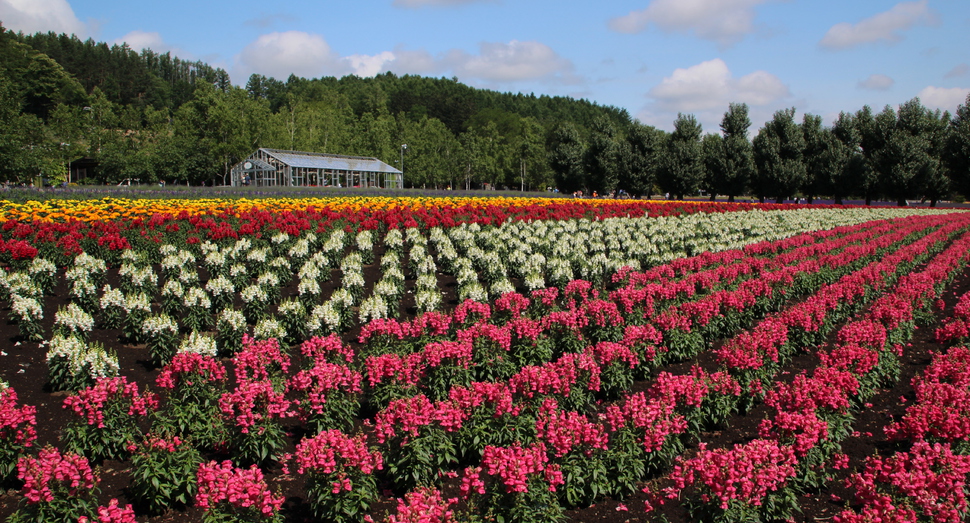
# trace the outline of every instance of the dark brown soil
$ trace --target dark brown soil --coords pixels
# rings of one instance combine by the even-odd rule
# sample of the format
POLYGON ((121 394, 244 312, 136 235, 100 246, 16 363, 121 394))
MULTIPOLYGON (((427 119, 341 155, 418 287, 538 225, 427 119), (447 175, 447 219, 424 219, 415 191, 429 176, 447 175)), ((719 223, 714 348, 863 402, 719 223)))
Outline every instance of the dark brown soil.
MULTIPOLYGON (((822 491, 804 496, 801 500, 801 514, 795 518, 799 522, 826 520, 844 509, 851 500, 842 480, 874 453, 893 451, 899 443, 889 443, 882 430, 893 420, 902 417, 906 406, 899 398, 914 399, 909 381, 929 363, 932 353, 943 348, 933 341, 934 326, 921 328, 904 352, 902 377, 893 389, 882 390, 869 401, 871 405, 857 412, 854 429, 859 434, 843 442, 843 450, 850 458, 850 470, 839 471, 822 491)), ((21 340, 15 323, 0 319, 0 377, 16 390, 21 403, 37 407, 37 446, 58 445, 61 430, 74 416, 61 406, 66 393, 52 393, 46 384, 47 372, 44 348, 35 343, 21 340)), ((122 374, 142 388, 153 385, 159 370, 150 363, 150 356, 144 345, 123 344, 119 330, 95 329, 89 338, 117 351, 122 374)), ((606 499, 588 508, 566 511, 569 521, 615 523, 657 521, 658 514, 646 515, 643 510, 644 495, 638 494, 622 501, 606 499)), ((744 416, 734 416, 724 430, 702 434, 709 447, 726 447, 749 440, 757 434, 757 427, 764 415, 764 409, 756 408, 744 416)), ((287 498, 284 508, 287 521, 312 521, 304 504, 301 479, 282 475, 278 468, 268 470, 272 489, 280 488, 287 498)), ((126 488, 130 479, 126 463, 107 461, 100 466, 100 485, 102 502, 115 497, 127 504, 126 488)), ((139 514, 139 522, 200 522, 203 516, 198 508, 189 507, 169 510, 165 515, 150 518, 139 514)), ((970 270, 958 277, 945 292, 946 310, 937 313, 939 318, 949 315, 958 297, 970 289, 970 270)), ((55 311, 66 304, 63 277, 54 294, 45 303, 45 332, 51 333, 55 311)), ((816 366, 817 358, 803 354, 783 369, 780 380, 816 366)), ((16 509, 21 499, 17 490, 12 488, 0 494, 0 518, 5 519, 16 509)), ((659 511, 671 522, 691 521, 678 502, 669 502, 659 511)), ((694 364, 713 370, 713 358, 707 353, 692 361, 665 369, 672 372, 684 371, 694 364)), ((372 511, 376 516, 392 510, 396 504, 388 490, 372 511)), ((446 305, 455 305, 454 282, 442 278, 441 283, 447 292, 446 305)), ((365 276, 370 286, 376 279, 377 266, 365 267, 365 276)), ((446 486, 446 496, 458 495, 453 482, 446 486)), ((401 306, 402 315, 414 312, 406 300, 401 306)), ((293 286, 284 290, 284 296, 296 293, 293 286)), ((6 317, 10 310, 0 310, 0 317, 6 317)), ((696 442, 691 442, 687 452, 696 447, 696 442)), ((345 339, 352 340, 355 332, 345 339)))

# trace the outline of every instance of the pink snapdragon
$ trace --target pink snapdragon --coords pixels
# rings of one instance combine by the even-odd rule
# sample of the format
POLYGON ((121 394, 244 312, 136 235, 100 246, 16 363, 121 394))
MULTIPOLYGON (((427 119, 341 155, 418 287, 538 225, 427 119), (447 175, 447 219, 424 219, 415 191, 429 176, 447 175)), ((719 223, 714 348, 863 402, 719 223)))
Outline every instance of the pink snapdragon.
POLYGON ((436 489, 427 487, 420 487, 415 490, 407 493, 403 499, 398 499, 397 514, 391 514, 384 523, 455 523, 454 512, 449 508, 458 502, 457 498, 444 499, 440 491, 436 489))
POLYGON ((290 358, 283 353, 278 341, 274 338, 266 340, 257 340, 244 333, 243 338, 243 349, 232 358, 236 368, 236 378, 240 381, 259 381, 271 379, 278 374, 285 375, 290 365, 290 358))
POLYGON ((17 446, 30 447, 37 438, 36 428, 36 408, 28 405, 17 406, 18 396, 12 387, 0 385, 0 441, 4 441, 17 446))
POLYGON ((136 523, 135 513, 131 505, 119 506, 119 501, 113 497, 107 506, 99 506, 97 509, 98 514, 95 519, 91 519, 85 516, 81 516, 78 520, 78 523, 136 523))
POLYGON ((242 381, 234 390, 223 394, 219 400, 219 410, 239 428, 241 433, 248 434, 250 428, 269 420, 293 416, 290 410, 291 402, 285 398, 283 393, 275 391, 270 381, 242 381))
POLYGON ((366 437, 362 434, 355 436, 349 436, 338 430, 326 430, 313 437, 305 439, 298 444, 294 455, 298 474, 302 474, 308 471, 319 474, 330 474, 350 468, 358 469, 365 474, 371 474, 383 468, 383 458, 381 452, 369 450, 366 443, 366 437))
POLYGON ((104 408, 107 403, 115 401, 126 403, 128 407, 127 412, 129 416, 143 416, 158 408, 157 397, 152 393, 139 394, 137 383, 128 383, 127 377, 99 378, 94 385, 64 399, 64 408, 69 408, 86 420, 88 425, 92 425, 100 429, 105 427, 104 408))
POLYGON ((163 368, 156 379, 156 385, 162 388, 175 389, 182 384, 189 386, 214 382, 226 382, 226 371, 225 366, 214 358, 191 352, 176 353, 168 365, 163 368))
POLYGON ((55 498, 55 491, 59 494, 66 490, 68 496, 83 496, 96 488, 97 479, 87 459, 76 454, 70 453, 61 454, 56 448, 48 447, 40 450, 38 457, 21 457, 17 463, 18 479, 24 482, 22 492, 28 503, 33 504, 53 502, 55 498))
POLYGON ((770 440, 757 439, 743 445, 735 445, 733 449, 708 450, 705 443, 700 443, 696 456, 687 460, 679 456, 669 477, 675 485, 664 490, 668 498, 676 498, 680 491, 691 485, 702 485, 703 491, 720 502, 720 509, 727 509, 730 502, 736 500, 749 505, 760 506, 767 494, 785 487, 788 480, 795 476, 797 461, 794 450, 770 440))
POLYGON ((254 465, 247 469, 237 468, 227 459, 221 463, 211 461, 200 465, 197 472, 198 492, 195 504, 207 511, 219 510, 217 506, 224 504, 234 508, 256 508, 265 518, 271 518, 277 514, 285 499, 283 496, 274 496, 270 491, 260 469, 254 465))

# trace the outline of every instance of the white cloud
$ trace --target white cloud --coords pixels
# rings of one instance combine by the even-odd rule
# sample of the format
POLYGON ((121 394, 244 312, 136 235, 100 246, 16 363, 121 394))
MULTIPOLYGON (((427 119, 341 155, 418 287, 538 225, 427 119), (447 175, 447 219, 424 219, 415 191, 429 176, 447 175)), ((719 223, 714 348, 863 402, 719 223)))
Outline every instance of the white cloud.
POLYGON ((894 85, 895 81, 891 77, 880 74, 872 74, 864 80, 858 82, 858 87, 862 89, 871 90, 888 90, 894 85))
POLYGON ((962 63, 957 65, 944 75, 944 78, 955 78, 965 76, 970 72, 970 64, 962 63))
POLYGON ((300 77, 313 78, 333 74, 348 73, 347 64, 339 62, 327 42, 321 36, 298 31, 265 33, 245 47, 237 57, 240 67, 249 73, 257 73, 280 79, 287 79, 291 73, 300 77))
POLYGON ((749 104, 751 121, 756 123, 758 118, 772 112, 781 101, 791 97, 789 88, 776 76, 765 71, 757 71, 735 78, 724 61, 718 58, 686 68, 677 69, 649 91, 648 96, 653 100, 636 115, 644 123, 666 129, 670 127, 677 113, 693 113, 708 132, 716 131, 723 115, 732 101, 749 104))
POLYGON ((5 28, 30 34, 38 32, 49 32, 75 34, 81 37, 87 36, 89 32, 85 24, 79 20, 66 0, 0 0, 0 20, 5 28))
POLYGON ((155 52, 160 54, 170 52, 173 56, 177 56, 182 59, 194 59, 192 53, 166 43, 159 32, 148 32, 136 30, 116 39, 111 43, 116 45, 127 44, 130 49, 139 52, 144 49, 150 49, 155 52))
POLYGON ((396 60, 395 54, 387 50, 376 55, 352 55, 344 58, 350 65, 355 75, 361 77, 369 77, 377 75, 385 70, 385 65, 396 60))
POLYGON ((394 0, 392 4, 396 7, 413 8, 418 8, 426 6, 442 6, 446 7, 477 3, 494 3, 496 0, 394 0))
POLYGON ((695 65, 685 69, 677 69, 649 92, 649 96, 655 100, 660 107, 669 111, 688 112, 707 110, 718 108, 726 108, 730 102, 742 102, 754 106, 766 105, 790 96, 789 89, 776 76, 764 71, 757 71, 735 79, 724 61, 718 58, 695 65))
POLYGON ((840 23, 831 27, 818 44, 823 47, 836 50, 849 48, 868 43, 883 42, 896 42, 902 40, 902 31, 909 29, 917 25, 935 25, 939 20, 937 14, 928 7, 928 0, 898 3, 888 11, 882 12, 865 19, 856 24, 840 23))
POLYGON ((655 0, 646 8, 639 11, 633 11, 624 16, 614 18, 609 21, 609 27, 615 31, 626 33, 636 33, 644 30, 652 24, 666 32, 694 33, 701 38, 715 41, 723 45, 735 43, 754 31, 755 7, 772 0, 655 0))
POLYGON ((970 88, 943 88, 932 86, 927 86, 918 93, 921 102, 928 108, 946 110, 952 113, 962 104, 966 101, 970 88))
POLYGON ((558 78, 567 80, 572 76, 573 65, 567 60, 562 58, 545 44, 533 41, 518 41, 514 40, 507 43, 480 43, 480 55, 471 55, 459 50, 450 51, 441 62, 459 77, 479 79, 490 82, 509 82, 558 78))

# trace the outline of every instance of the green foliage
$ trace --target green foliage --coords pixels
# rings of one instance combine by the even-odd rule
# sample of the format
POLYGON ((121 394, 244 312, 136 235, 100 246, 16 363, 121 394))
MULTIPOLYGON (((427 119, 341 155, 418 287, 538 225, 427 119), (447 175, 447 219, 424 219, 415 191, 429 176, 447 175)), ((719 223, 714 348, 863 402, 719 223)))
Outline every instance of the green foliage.
POLYGON ((803 156, 805 140, 801 130, 794 120, 795 108, 776 111, 772 120, 765 124, 753 141, 754 160, 757 168, 756 175, 752 181, 752 190, 758 197, 775 196, 778 203, 782 202, 784 198, 793 196, 804 184, 807 176, 803 156))
POLYGON ((131 457, 131 483, 129 488, 132 499, 151 514, 160 514, 174 506, 185 506, 193 501, 197 490, 196 474, 202 461, 200 453, 193 447, 177 438, 165 439, 150 434, 138 447, 131 457))

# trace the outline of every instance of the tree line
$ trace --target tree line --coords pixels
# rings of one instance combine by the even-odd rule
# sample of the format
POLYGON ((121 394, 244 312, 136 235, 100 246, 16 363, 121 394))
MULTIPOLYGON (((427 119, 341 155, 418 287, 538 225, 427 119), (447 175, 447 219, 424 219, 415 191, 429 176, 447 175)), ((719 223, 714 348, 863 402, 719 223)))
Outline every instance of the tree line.
POLYGON ((670 134, 635 122, 624 132, 601 120, 586 138, 571 124, 558 125, 551 137, 551 159, 558 187, 567 191, 594 190, 607 194, 619 188, 635 196, 661 191, 680 198, 704 191, 713 199, 720 194, 732 200, 738 195, 751 194, 763 201, 772 197, 778 202, 801 195, 809 201, 824 194, 839 203, 849 197, 862 198, 869 204, 875 199, 886 199, 904 205, 908 199, 928 200, 931 205, 954 194, 965 195, 970 188, 970 95, 954 114, 926 108, 916 97, 894 108, 888 105, 877 114, 867 105, 854 113, 842 112, 832 126, 825 127, 819 115, 804 114, 799 123, 794 108, 780 110, 749 139, 751 124, 746 104, 732 102, 722 118, 719 133, 704 134, 694 115, 679 114, 670 134))
POLYGON ((116 183, 128 179, 199 185, 227 183, 230 167, 260 147, 376 157, 405 171, 405 186, 435 188, 478 188, 483 186, 607 194, 622 191, 636 197, 664 193, 679 197, 705 192, 732 198, 746 194, 779 200, 793 196, 906 200, 920 198, 935 201, 970 189, 970 97, 954 114, 926 109, 917 98, 875 114, 869 107, 841 115, 832 126, 824 126, 820 116, 806 114, 797 122, 794 108, 780 111, 754 133, 746 104, 730 104, 718 132, 705 133, 693 115, 678 115, 671 133, 637 122, 623 109, 570 98, 494 92, 464 85, 454 79, 384 73, 368 79, 352 76, 309 79, 291 76, 285 81, 253 74, 244 87, 233 86, 226 71, 172 56, 50 33, 25 35, 0 28, 0 181, 31 181, 42 175, 53 183, 66 179, 68 163, 84 156, 98 163, 90 183, 116 183))

